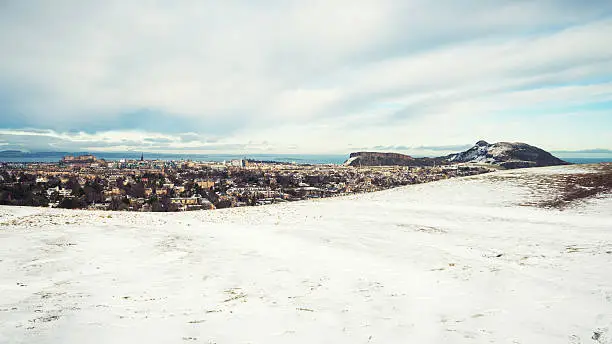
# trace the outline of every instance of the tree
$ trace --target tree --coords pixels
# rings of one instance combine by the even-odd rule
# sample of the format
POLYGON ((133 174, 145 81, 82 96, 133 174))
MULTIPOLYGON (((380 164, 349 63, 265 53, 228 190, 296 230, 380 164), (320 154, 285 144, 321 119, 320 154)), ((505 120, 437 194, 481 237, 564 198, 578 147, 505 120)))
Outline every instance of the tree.
POLYGON ((109 207, 109 210, 113 210, 117 211, 122 210, 127 210, 129 207, 129 201, 127 198, 123 197, 113 197, 111 200, 109 207))
POLYGON ((142 198, 145 197, 145 187, 143 183, 141 182, 137 182, 139 183, 132 184, 128 190, 127 193, 132 197, 138 198, 142 198))
POLYGON ((71 209, 77 209, 86 208, 87 204, 84 198, 69 197, 65 197, 59 204, 58 207, 62 208, 71 209))
POLYGON ((222 200, 218 201, 215 203, 214 204, 217 209, 228 208, 229 208, 232 206, 232 202, 230 200, 224 199, 226 200, 222 200))
POLYGON ((48 188, 53 188, 57 187, 61 185, 61 181, 58 178, 52 177, 50 178, 49 179, 47 185, 48 188))
POLYGON ((103 199, 103 192, 102 194, 103 187, 95 181, 91 181, 93 182, 88 182, 83 189, 83 192, 86 198, 88 204, 90 204, 96 202, 101 202, 103 199))

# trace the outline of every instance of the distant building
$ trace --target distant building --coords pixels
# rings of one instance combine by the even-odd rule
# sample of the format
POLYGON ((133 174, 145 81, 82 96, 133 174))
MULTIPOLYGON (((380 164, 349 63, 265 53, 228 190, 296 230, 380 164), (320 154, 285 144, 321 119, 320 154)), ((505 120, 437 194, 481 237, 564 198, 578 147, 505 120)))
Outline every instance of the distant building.
POLYGON ((204 189, 208 189, 214 186, 215 184, 215 182, 210 180, 196 180, 196 184, 200 187, 204 189))
POLYGON ((185 187, 183 186, 174 186, 174 190, 177 192, 181 193, 185 191, 185 187))
POLYGON ((193 197, 183 197, 171 198, 171 203, 175 204, 186 205, 195 205, 199 204, 200 197, 196 196, 191 196, 193 197))
POLYGON ((236 160, 231 160, 230 162, 230 166, 237 167, 243 167, 243 160, 239 159, 234 159, 236 160))
POLYGON ((89 163, 93 163, 99 161, 99 159, 93 155, 84 155, 78 156, 66 155, 68 156, 64 156, 61 160, 62 163, 69 164, 89 163))
POLYGON ((202 209, 215 209, 215 207, 209 200, 198 195, 194 195, 191 197, 183 197, 171 198, 171 203, 179 206, 181 210, 185 210, 196 209, 196 207, 202 209))
POLYGON ((57 192, 60 196, 67 197, 71 195, 72 194, 72 190, 68 189, 60 188, 56 186, 57 187, 47 189, 46 191, 48 196, 50 196, 54 193, 57 192))

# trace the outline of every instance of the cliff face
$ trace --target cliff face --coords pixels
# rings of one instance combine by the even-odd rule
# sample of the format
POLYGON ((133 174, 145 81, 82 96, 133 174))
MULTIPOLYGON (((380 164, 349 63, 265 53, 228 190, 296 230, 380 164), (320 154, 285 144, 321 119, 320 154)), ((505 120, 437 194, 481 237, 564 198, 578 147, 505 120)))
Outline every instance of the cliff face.
POLYGON ((396 153, 366 152, 354 152, 356 153, 351 153, 349 158, 344 165, 357 167, 362 166, 431 166, 444 164, 448 164, 448 161, 438 158, 414 158, 408 155, 396 153))
POLYGON ((488 163, 511 169, 514 168, 537 167, 545 166, 566 165, 568 163, 537 147, 529 145, 525 143, 513 142, 502 142, 491 144, 484 141, 478 141, 475 146, 466 151, 450 155, 446 157, 451 163, 464 162, 488 163))
POLYGON ((502 142, 490 144, 485 141, 478 141, 475 146, 465 151, 441 157, 431 158, 414 158, 407 155, 395 153, 363 152, 350 153, 350 157, 345 163, 345 165, 352 166, 426 166, 441 165, 457 163, 485 163, 497 165, 507 169, 519 168, 564 165, 568 163, 537 147, 529 145, 525 143, 512 142, 502 142))
POLYGON ((412 157, 407 155, 396 153, 365 152, 354 152, 356 153, 351 153, 349 159, 345 163, 345 165, 352 166, 389 166, 396 165, 403 166, 415 160, 412 157))

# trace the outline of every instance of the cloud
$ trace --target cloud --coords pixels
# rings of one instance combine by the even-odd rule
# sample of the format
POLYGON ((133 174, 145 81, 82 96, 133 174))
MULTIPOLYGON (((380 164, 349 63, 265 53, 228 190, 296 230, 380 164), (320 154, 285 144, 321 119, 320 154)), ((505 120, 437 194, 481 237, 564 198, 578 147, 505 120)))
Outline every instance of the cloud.
POLYGON ((355 149, 353 150, 368 151, 397 152, 417 156, 417 157, 424 156, 438 156, 447 154, 454 153, 466 150, 474 146, 470 144, 466 144, 464 145, 456 145, 434 146, 416 146, 392 145, 383 146, 381 145, 370 147, 355 149))
POLYGON ((384 146, 378 145, 367 149, 381 151, 403 151, 408 150, 411 148, 406 146, 400 145, 390 145, 384 146))
POLYGON ((165 144, 174 142, 174 140, 168 138, 162 137, 160 137, 154 138, 147 137, 143 139, 144 142, 148 142, 160 144, 165 144))
POLYGON ((462 151, 466 150, 474 146, 473 144, 467 144, 463 145, 458 145, 436 146, 420 146, 413 148, 418 150, 439 151, 456 151, 454 152, 462 151))
POLYGON ((612 28, 612 2, 598 0, 587 3, 566 0, 520 1, 383 0, 291 1, 158 2, 113 0, 104 2, 39 2, 35 5, 14 1, 0 4, 0 127, 14 134, 4 134, 5 143, 30 149, 68 147, 152 149, 251 149, 312 152, 347 152, 351 142, 367 147, 425 147, 448 146, 489 136, 500 141, 520 140, 550 148, 569 149, 612 146, 611 119, 604 114, 612 108, 612 50, 607 42, 612 28), (122 141, 116 137, 125 133, 129 137, 122 141), (532 128, 536 124, 548 129, 532 128))
POLYGON ((91 134, 83 132, 58 132, 51 130, 0 130, 0 144, 5 149, 12 149, 38 151, 70 151, 117 152, 131 150, 150 152, 172 153, 189 152, 205 153, 226 152, 240 153, 253 152, 266 152, 273 148, 267 141, 260 142, 253 141, 243 142, 232 142, 216 140, 197 139, 183 140, 185 136, 190 137, 190 134, 171 135, 158 133, 131 131, 113 131, 91 134))

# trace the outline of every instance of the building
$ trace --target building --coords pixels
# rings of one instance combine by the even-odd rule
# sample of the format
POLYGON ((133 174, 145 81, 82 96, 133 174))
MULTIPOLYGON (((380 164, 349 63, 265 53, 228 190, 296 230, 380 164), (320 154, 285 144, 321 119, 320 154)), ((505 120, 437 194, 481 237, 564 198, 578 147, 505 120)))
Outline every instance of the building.
POLYGON ((50 196, 54 193, 57 192, 60 196, 67 197, 71 195, 72 195, 72 190, 63 188, 59 188, 57 185, 56 187, 47 189, 46 191, 48 196, 50 196))
POLYGON ((171 198, 171 203, 173 204, 186 205, 195 205, 199 204, 201 197, 195 195, 191 197, 183 197, 171 198))
POLYGON ((196 184, 201 188, 205 189, 209 189, 215 185, 215 182, 210 180, 196 180, 196 184))
POLYGON ((171 203, 179 206, 179 209, 183 211, 189 210, 202 209, 215 209, 215 207, 209 200, 198 195, 195 195, 191 197, 183 197, 171 198, 171 203))
POLYGON ((174 191, 180 193, 184 192, 185 191, 185 187, 183 186, 174 186, 174 191))
POLYGON ((66 155, 68 156, 64 156, 61 160, 62 163, 69 164, 92 163, 96 162, 99 160, 93 155, 84 155, 78 156, 66 155))
POLYGON ((243 167, 243 161, 240 159, 235 159, 230 161, 229 165, 235 167, 243 167))

